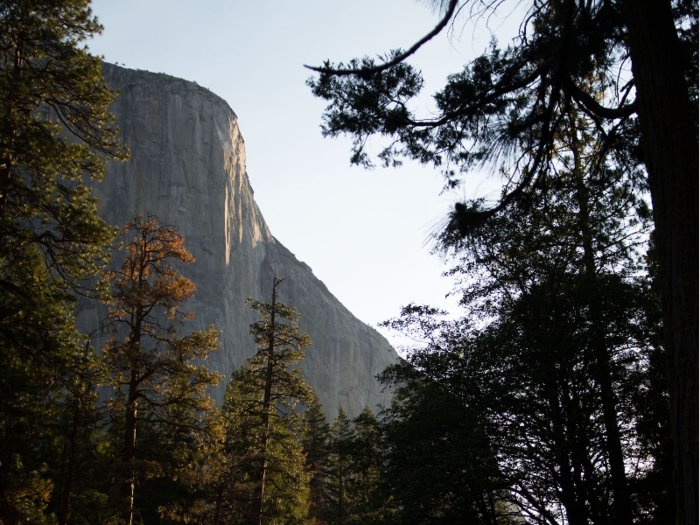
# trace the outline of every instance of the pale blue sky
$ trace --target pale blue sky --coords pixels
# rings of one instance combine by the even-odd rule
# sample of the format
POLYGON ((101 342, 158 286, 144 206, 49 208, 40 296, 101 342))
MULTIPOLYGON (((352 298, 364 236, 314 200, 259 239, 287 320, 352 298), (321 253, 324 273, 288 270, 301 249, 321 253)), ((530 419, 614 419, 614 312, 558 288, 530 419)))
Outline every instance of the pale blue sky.
MULTIPOLYGON (((92 8, 105 28, 103 34, 88 44, 93 53, 130 68, 161 72, 197 82, 226 100, 239 117, 239 125, 246 144, 247 168, 259 206, 273 234, 315 273, 358 318, 372 326, 399 313, 400 306, 412 302, 454 309, 454 301, 445 299, 452 282, 440 276, 446 267, 439 257, 430 255, 426 240, 457 199, 488 196, 497 181, 475 175, 457 194, 439 195, 443 182, 436 171, 409 163, 398 169, 377 169, 369 171, 349 166, 349 140, 322 139, 319 128, 324 102, 313 97, 305 82, 311 73, 302 64, 318 65, 325 59, 337 61, 408 47, 435 26, 440 16, 413 0, 259 0, 253 1, 231 0, 93 0, 92 8)), ((425 97, 416 107, 430 111, 430 95, 444 83, 444 79, 486 48, 490 37, 488 29, 472 34, 473 25, 462 19, 450 38, 442 33, 418 52, 412 62, 423 69, 426 80, 425 97)), ((490 27, 507 40, 509 27, 492 17, 490 27)), ((381 330, 396 345, 402 341, 381 330)))

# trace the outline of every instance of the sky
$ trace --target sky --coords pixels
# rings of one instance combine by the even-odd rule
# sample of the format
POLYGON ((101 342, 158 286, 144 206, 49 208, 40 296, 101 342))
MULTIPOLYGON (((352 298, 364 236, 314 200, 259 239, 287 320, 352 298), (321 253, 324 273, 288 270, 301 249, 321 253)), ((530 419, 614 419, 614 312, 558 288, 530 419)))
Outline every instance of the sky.
MULTIPOLYGON (((456 192, 442 193, 443 180, 436 170, 407 161, 401 168, 367 170, 350 166, 350 138, 323 139, 320 127, 325 102, 314 97, 305 82, 312 74, 303 64, 319 65, 327 59, 337 62, 409 47, 435 26, 441 16, 426 4, 410 0, 255 0, 92 0, 92 10, 104 27, 102 34, 86 42, 92 53, 125 67, 164 73, 199 83, 227 101, 237 116, 246 147, 247 169, 258 204, 273 235, 311 269, 355 316, 372 326, 396 316, 406 303, 428 304, 457 312, 455 298, 446 298, 452 287, 451 279, 441 276, 451 263, 432 253, 431 236, 457 200, 497 196, 500 181, 494 176, 474 173, 456 192)), ((431 115, 431 95, 443 85, 446 78, 485 50, 494 31, 503 45, 512 35, 519 16, 480 18, 477 27, 464 15, 449 34, 443 32, 418 51, 410 62, 422 70, 425 78, 424 96, 414 106, 425 115, 431 115)), ((380 331, 398 348, 409 341, 380 327, 380 331)))

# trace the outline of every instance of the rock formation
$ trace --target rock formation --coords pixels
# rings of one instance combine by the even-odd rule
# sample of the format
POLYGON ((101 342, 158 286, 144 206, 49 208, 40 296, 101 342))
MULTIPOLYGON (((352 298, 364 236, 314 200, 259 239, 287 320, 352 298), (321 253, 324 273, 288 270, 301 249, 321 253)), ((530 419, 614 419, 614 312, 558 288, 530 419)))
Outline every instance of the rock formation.
MULTIPOLYGON (((194 83, 161 74, 127 69, 104 63, 103 72, 109 86, 122 92, 111 109, 117 119, 123 141, 131 149, 131 160, 124 163, 109 163, 104 181, 95 188, 103 218, 111 225, 123 225, 135 214, 154 214, 165 223, 179 227, 197 263, 178 269, 197 286, 196 299, 187 305, 198 314, 185 328, 189 330, 208 328, 212 324, 222 332, 220 352, 213 356, 211 366, 227 378, 256 350, 248 326, 258 318, 245 303, 247 297, 270 302, 273 276, 287 279, 279 288, 280 301, 296 308, 301 315, 300 328, 310 336, 313 343, 301 365, 307 382, 313 386, 329 418, 334 418, 340 405, 351 415, 358 414, 367 403, 374 411, 378 403, 386 404, 389 400, 374 377, 399 357, 384 337, 352 315, 314 275, 310 267, 299 260, 271 234, 255 201, 246 169, 245 149, 235 114, 224 100, 194 83)), ((101 307, 92 306, 79 312, 79 321, 82 327, 97 326, 101 307)), ((213 394, 219 402, 223 399, 223 384, 213 394)))

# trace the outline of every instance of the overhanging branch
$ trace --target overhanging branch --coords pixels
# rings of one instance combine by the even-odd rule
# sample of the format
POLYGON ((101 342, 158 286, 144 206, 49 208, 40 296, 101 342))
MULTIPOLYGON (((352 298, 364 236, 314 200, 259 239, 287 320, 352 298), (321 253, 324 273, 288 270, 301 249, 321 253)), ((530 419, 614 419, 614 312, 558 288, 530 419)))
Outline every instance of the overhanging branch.
POLYGON ((604 106, 599 103, 589 94, 582 90, 569 78, 566 83, 566 90, 569 92, 573 99, 580 103, 587 109, 599 117, 607 119, 619 119, 624 118, 636 113, 637 109, 636 101, 622 105, 616 108, 609 108, 604 106))
POLYGON ((459 0, 450 0, 450 3, 444 16, 434 29, 405 52, 400 54, 393 59, 379 66, 356 69, 335 69, 324 66, 313 66, 305 65, 303 66, 319 73, 324 73, 339 76, 355 75, 362 76, 366 76, 381 72, 391 67, 400 63, 413 54, 423 45, 434 37, 444 29, 455 12, 459 0))

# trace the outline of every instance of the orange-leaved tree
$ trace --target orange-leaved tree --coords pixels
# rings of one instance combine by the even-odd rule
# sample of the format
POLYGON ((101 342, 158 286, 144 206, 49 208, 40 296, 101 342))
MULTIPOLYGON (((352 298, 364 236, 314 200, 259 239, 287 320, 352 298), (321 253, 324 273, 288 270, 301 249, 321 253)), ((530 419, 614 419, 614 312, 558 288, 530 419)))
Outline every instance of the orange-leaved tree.
MULTIPOLYGON (((183 308, 184 303, 193 297, 196 288, 190 280, 182 276, 170 265, 174 262, 189 264, 194 261, 177 229, 163 225, 156 218, 149 215, 145 220, 142 216, 135 217, 124 228, 124 233, 135 232, 135 238, 128 246, 125 260, 119 271, 107 273, 106 279, 111 285, 113 304, 109 311, 108 324, 112 335, 105 345, 104 356, 111 375, 111 383, 116 392, 111 404, 115 418, 124 429, 119 471, 115 485, 115 494, 119 495, 120 513, 127 525, 132 522, 134 506, 134 488, 137 470, 137 426, 149 432, 199 432, 203 427, 203 418, 213 407, 213 401, 206 393, 206 389, 220 382, 221 376, 200 364, 218 347, 218 333, 212 325, 207 331, 196 331, 184 336, 178 335, 177 328, 195 316, 195 312, 187 313, 183 308)), ((177 463, 177 458, 169 458, 172 463, 177 463)))

